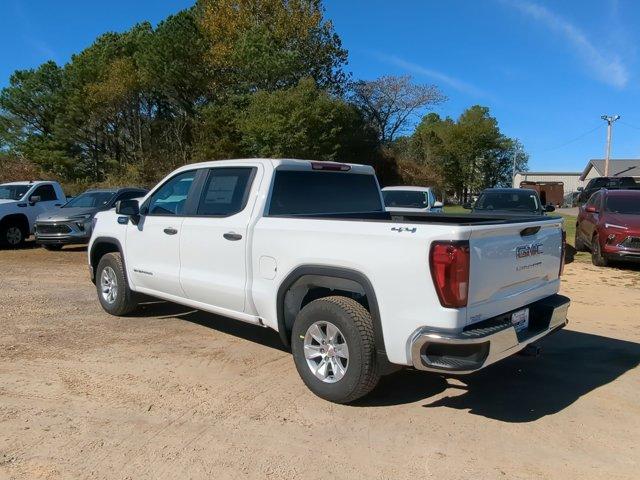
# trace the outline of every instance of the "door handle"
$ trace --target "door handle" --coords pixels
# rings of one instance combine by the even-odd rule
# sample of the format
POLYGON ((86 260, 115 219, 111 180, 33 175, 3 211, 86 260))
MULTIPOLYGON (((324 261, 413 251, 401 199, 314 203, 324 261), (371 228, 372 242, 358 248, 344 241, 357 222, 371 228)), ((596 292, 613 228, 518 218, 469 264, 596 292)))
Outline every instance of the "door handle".
POLYGON ((178 233, 178 230, 174 228, 170 227, 168 228, 166 228, 163 230, 165 234, 170 235, 174 235, 178 233))
POLYGON ((223 233, 223 237, 228 240, 233 241, 237 241, 242 239, 242 235, 233 232, 229 232, 224 234, 223 233))

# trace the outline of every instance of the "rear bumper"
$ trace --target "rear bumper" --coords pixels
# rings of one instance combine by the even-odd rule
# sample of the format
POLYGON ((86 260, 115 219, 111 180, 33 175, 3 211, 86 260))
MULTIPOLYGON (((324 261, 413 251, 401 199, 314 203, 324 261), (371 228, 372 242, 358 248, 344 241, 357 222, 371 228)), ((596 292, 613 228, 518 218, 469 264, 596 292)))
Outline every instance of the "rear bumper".
POLYGON ((567 325, 567 312, 571 301, 566 297, 557 294, 521 308, 529 308, 529 329, 517 333, 511 322, 511 312, 483 321, 469 329, 455 334, 438 332, 424 328, 419 330, 414 334, 411 344, 412 365, 417 369, 438 372, 448 372, 462 374, 474 372, 516 353, 531 343, 567 325))

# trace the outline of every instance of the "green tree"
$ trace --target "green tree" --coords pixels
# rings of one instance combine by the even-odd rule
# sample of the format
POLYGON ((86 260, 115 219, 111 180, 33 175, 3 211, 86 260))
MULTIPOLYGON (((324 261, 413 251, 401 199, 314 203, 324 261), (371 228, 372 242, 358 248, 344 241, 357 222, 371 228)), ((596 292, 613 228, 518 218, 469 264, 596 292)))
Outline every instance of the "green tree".
POLYGON ((319 89, 313 79, 302 79, 295 87, 274 92, 261 91, 253 95, 239 126, 244 149, 250 156, 287 157, 342 161, 364 161, 371 164, 371 154, 376 145, 375 136, 367 128, 363 119, 355 107, 319 89))
POLYGON ((472 193, 476 193, 485 188, 510 185, 514 154, 517 161, 517 169, 527 169, 528 156, 519 141, 507 137, 501 133, 496 119, 490 115, 488 108, 476 105, 465 110, 456 121, 449 118, 442 119, 436 114, 432 113, 425 116, 407 143, 403 156, 431 170, 441 179, 442 187, 464 201, 472 193))

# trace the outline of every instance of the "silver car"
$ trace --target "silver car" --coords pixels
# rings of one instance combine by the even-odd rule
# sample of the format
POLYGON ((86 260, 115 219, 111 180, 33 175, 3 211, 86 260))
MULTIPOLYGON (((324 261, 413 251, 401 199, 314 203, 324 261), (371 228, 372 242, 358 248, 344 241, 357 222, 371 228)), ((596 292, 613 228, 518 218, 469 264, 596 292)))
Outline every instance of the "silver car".
POLYGON ((147 190, 136 188, 122 188, 118 189, 110 189, 90 190, 72 199, 60 208, 43 213, 35 221, 35 232, 36 242, 49 250, 59 250, 64 245, 88 243, 91 236, 93 218, 97 212, 114 208, 117 201, 141 197, 146 194, 147 190))

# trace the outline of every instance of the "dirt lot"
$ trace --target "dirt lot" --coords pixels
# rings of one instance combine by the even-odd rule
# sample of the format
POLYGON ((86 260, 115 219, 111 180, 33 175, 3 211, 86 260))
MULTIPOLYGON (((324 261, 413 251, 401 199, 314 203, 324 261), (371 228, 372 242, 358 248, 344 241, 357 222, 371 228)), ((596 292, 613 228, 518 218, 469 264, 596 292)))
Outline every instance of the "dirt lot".
POLYGON ((513 357, 480 373, 458 379, 406 370, 386 378, 372 395, 356 406, 336 406, 314 397, 301 383, 289 354, 281 348, 275 332, 163 303, 149 305, 136 318, 118 319, 102 313, 87 274, 84 250, 74 249, 53 253, 38 249, 0 252, 0 479, 36 479, 107 478, 111 479, 266 478, 400 479, 405 478, 545 479, 550 478, 637 479, 640 466, 640 272, 597 268, 579 260, 567 266, 562 292, 573 299, 568 328, 542 342, 542 357, 513 357))

